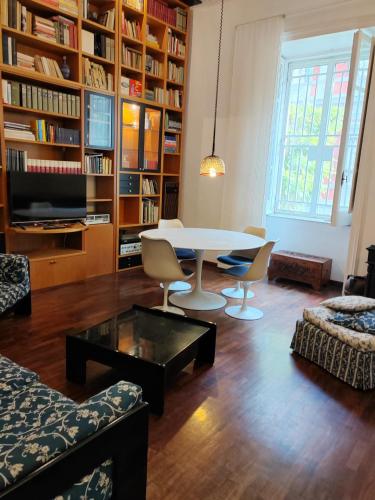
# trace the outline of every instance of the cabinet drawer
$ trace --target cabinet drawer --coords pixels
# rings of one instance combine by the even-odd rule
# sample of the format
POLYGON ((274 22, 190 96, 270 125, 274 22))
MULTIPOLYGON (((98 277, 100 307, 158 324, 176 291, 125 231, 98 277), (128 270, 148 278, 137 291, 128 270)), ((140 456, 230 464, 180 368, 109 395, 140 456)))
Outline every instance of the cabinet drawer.
POLYGON ((86 279, 86 253, 61 257, 52 257, 48 259, 38 260, 31 260, 30 264, 31 284, 32 290, 54 286, 81 280, 86 279))

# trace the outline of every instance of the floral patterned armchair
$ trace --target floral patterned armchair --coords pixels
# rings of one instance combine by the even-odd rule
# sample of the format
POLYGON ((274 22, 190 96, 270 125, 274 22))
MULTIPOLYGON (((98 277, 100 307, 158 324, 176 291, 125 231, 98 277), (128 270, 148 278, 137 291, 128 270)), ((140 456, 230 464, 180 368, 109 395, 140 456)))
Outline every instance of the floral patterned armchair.
POLYGON ((31 296, 29 270, 29 262, 27 256, 8 254, 0 254, 0 314, 5 311, 13 308, 16 313, 28 315, 31 314, 31 296))
POLYGON ((142 401, 142 392, 140 387, 127 382, 120 382, 79 405, 40 382, 37 374, 19 366, 8 359, 0 355, 0 499, 19 500, 27 498, 42 500, 110 500, 144 500, 146 488, 147 448, 147 406, 142 401))

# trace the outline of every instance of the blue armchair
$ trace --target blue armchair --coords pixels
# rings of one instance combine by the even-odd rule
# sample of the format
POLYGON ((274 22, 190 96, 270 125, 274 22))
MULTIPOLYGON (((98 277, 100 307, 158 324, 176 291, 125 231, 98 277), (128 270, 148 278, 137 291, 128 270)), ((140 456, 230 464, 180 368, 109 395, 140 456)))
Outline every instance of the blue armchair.
POLYGON ((29 269, 29 262, 27 256, 7 254, 0 254, 0 314, 11 309, 18 314, 31 315, 31 295, 29 269))

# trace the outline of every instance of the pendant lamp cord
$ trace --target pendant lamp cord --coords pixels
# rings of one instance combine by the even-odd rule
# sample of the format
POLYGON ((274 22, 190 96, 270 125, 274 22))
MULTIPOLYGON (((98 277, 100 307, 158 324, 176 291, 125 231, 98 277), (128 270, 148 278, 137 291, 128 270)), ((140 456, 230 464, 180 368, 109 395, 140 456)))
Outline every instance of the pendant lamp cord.
POLYGON ((216 137, 216 125, 217 119, 218 97, 219 87, 220 73, 221 51, 223 24, 224 1, 225 0, 221 0, 221 7, 220 26, 219 35, 218 58, 217 75, 216 88, 215 108, 214 117, 214 125, 213 136, 212 157, 215 153, 216 137))

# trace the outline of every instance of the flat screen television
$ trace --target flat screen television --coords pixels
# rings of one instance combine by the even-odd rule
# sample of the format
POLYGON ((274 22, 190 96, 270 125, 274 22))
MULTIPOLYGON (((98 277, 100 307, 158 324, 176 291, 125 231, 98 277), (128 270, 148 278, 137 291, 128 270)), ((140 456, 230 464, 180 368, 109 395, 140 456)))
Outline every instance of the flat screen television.
POLYGON ((9 192, 9 200, 10 218, 12 223, 33 222, 45 222, 53 220, 77 220, 85 218, 87 214, 86 201, 86 176, 82 175, 38 173, 14 172, 8 172, 9 192))

